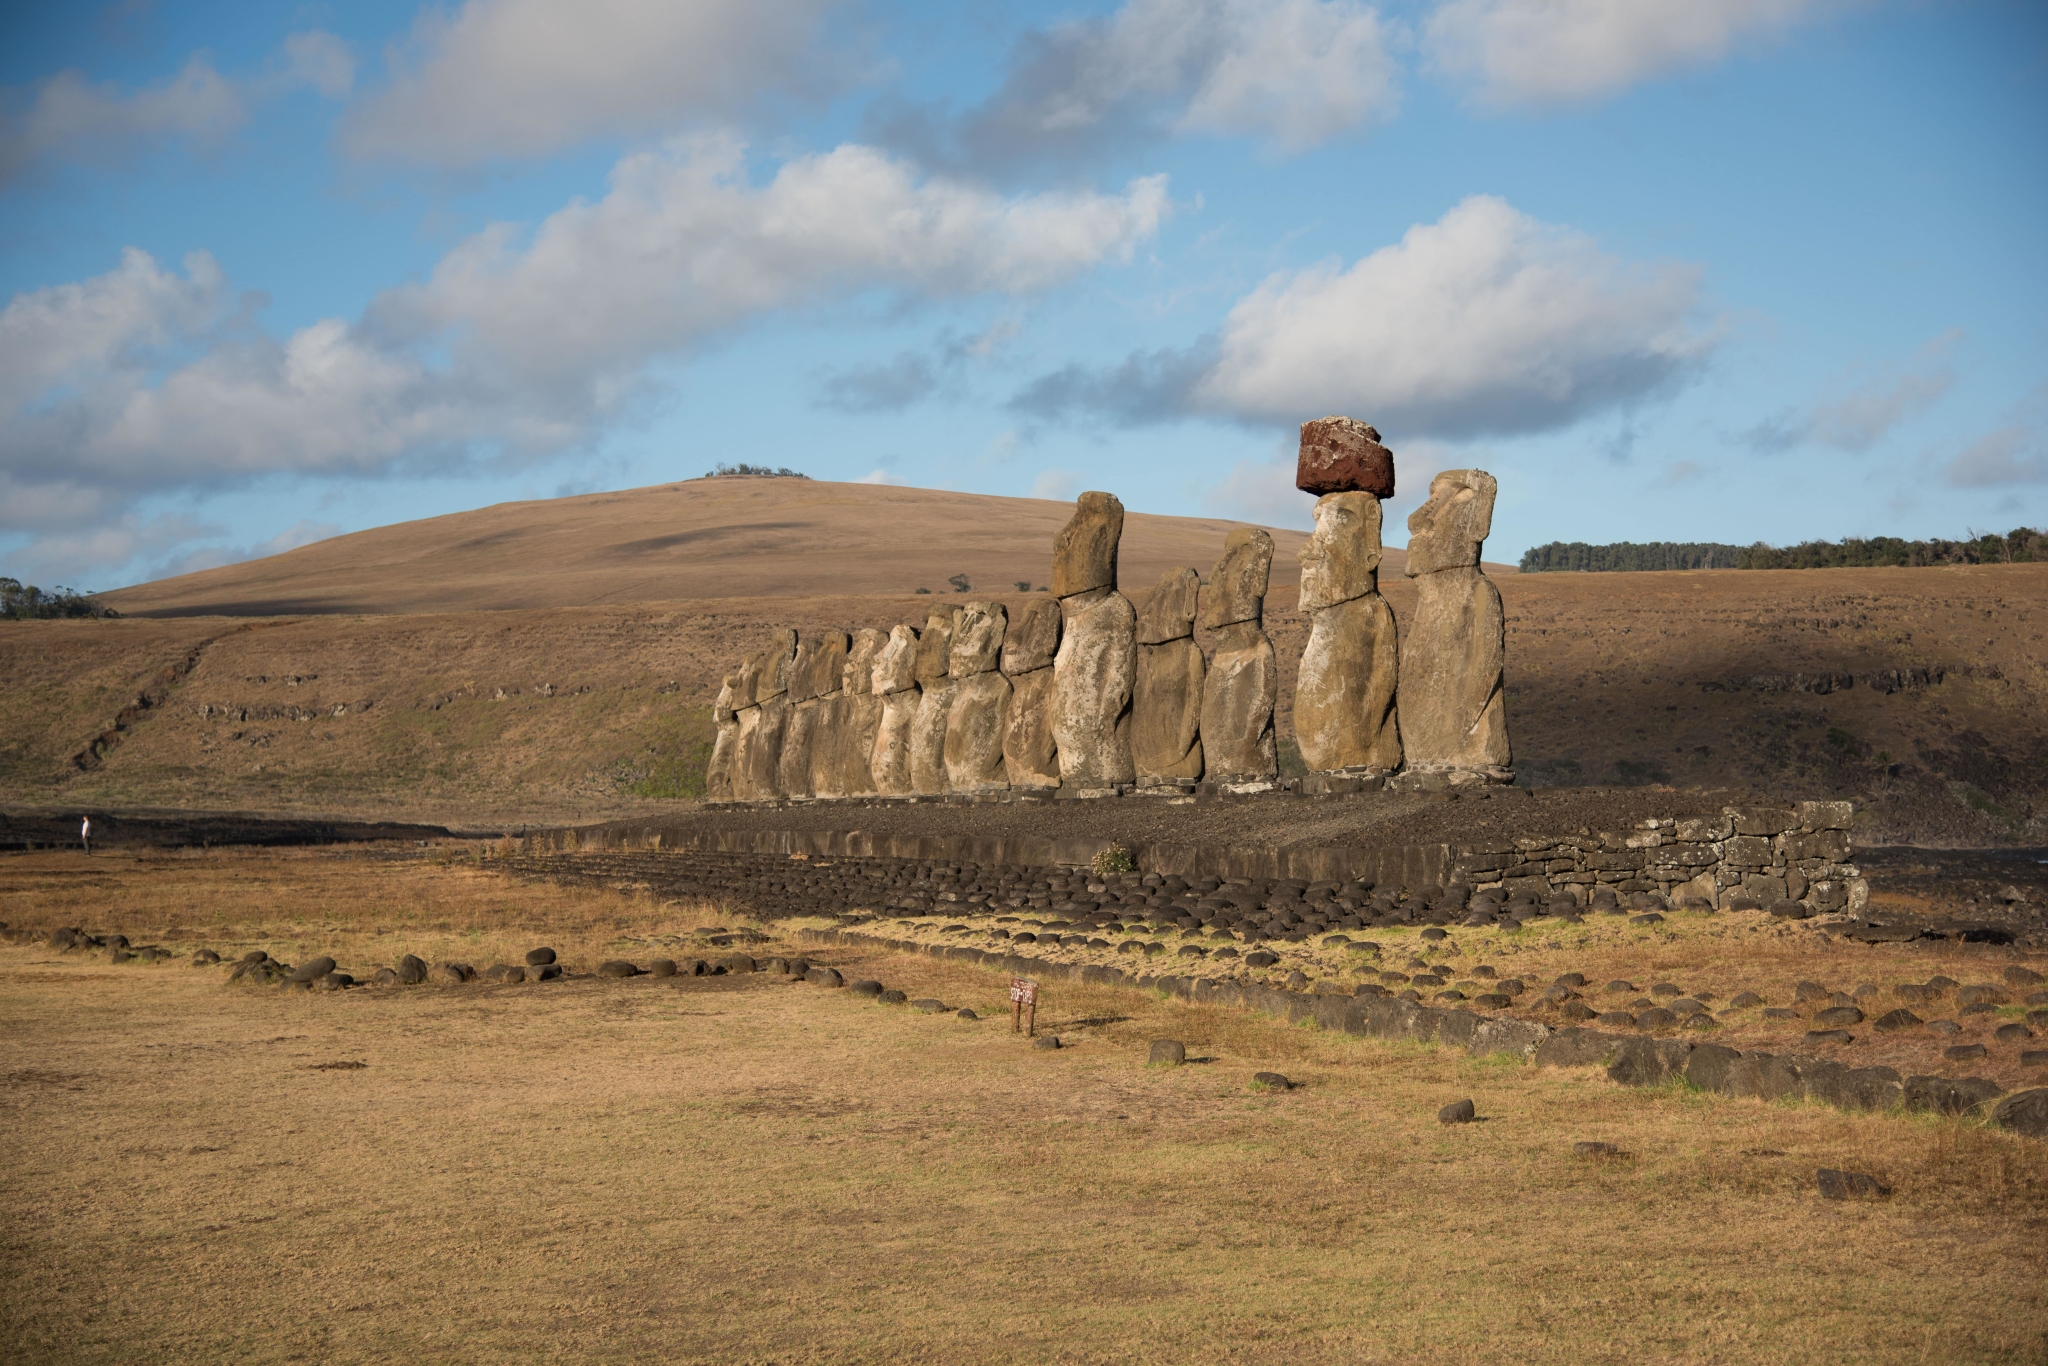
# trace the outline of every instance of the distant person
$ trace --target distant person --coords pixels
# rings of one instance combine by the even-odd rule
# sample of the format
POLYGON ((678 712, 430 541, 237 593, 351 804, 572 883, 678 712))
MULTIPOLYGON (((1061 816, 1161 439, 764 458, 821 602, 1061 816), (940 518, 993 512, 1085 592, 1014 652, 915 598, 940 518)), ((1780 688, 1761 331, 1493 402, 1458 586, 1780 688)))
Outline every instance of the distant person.
POLYGON ((93 829, 89 815, 83 818, 81 829, 81 839, 85 854, 89 856, 91 851, 90 847, 93 829))

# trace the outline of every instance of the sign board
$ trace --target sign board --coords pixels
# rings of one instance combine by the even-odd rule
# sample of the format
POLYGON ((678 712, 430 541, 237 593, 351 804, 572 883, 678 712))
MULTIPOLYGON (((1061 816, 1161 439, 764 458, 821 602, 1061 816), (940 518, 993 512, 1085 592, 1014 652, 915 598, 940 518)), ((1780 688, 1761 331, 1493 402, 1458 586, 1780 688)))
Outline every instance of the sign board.
POLYGON ((1010 994, 1013 1010, 1013 1033, 1022 1028, 1028 1035, 1035 1036, 1035 1013, 1038 984, 1034 980, 1012 976, 1010 994))

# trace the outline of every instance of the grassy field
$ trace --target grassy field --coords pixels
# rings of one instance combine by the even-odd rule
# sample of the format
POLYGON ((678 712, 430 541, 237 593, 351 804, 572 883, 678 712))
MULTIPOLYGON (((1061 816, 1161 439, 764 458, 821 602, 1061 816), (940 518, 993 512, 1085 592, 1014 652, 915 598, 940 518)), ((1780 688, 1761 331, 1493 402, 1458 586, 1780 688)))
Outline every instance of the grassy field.
MULTIPOLYGON (((1502 1361, 1506 1362, 2043 1361, 2048 1350, 2048 1148, 1965 1121, 1738 1102, 1333 1035, 1116 988, 1049 987, 1039 1021, 1068 1046, 1036 1051, 1009 1033, 1000 978, 982 969, 886 953, 841 969, 1000 1018, 969 1022, 761 976, 286 994, 222 986, 224 971, 0 946, 0 1194, 11 1211, 0 1251, 0 1356, 11 1361, 1502 1361), (1818 1165, 1878 1172, 1896 1192, 1882 1202, 1824 1203, 1812 1187, 1818 1165), (1149 1040, 1184 1039, 1191 1066, 1147 1069, 1149 1040), (1444 1128, 1437 1107, 1469 1095, 1485 1123, 1444 1128), (1575 1158, 1579 1139, 1619 1143, 1625 1160, 1575 1158), (1250 1086, 1262 1068, 1302 1083, 1284 1094, 1250 1086)), ((451 852, 338 851, 94 858, 43 853, 6 860, 0 916, 13 925, 82 923, 175 948, 332 955, 357 973, 408 952, 485 964, 546 942, 583 970, 605 956, 648 957, 727 911, 504 878, 451 852)))

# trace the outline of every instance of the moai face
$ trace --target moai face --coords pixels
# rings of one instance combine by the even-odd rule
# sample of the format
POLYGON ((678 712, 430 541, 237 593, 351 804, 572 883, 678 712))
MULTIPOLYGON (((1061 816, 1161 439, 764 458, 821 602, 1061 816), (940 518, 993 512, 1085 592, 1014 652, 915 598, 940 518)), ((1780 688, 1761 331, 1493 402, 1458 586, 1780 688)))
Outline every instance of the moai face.
POLYGON ((972 602, 966 604, 953 633, 950 658, 950 676, 964 678, 993 670, 997 667, 1007 625, 1007 611, 1000 603, 972 602))
POLYGON ((865 696, 874 692, 872 675, 876 661, 889 639, 888 634, 874 628, 864 628, 856 633, 848 656, 842 668, 842 688, 848 695, 865 696))
POLYGON ((909 690, 916 686, 915 666, 920 643, 917 631, 907 625, 897 625, 891 629, 887 642, 877 655, 871 674, 871 686, 873 694, 885 696, 909 690))
POLYGON ((1314 507, 1315 531, 1298 553, 1301 570, 1299 606, 1303 612, 1336 605, 1376 592, 1377 571, 1382 557, 1382 507, 1378 498, 1364 492, 1340 492, 1322 496, 1314 507))
POLYGON ((1191 636, 1199 605, 1200 581, 1195 569, 1182 567, 1167 570, 1137 616, 1136 635, 1140 644, 1159 644, 1191 636))
POLYGON ((1032 599, 1005 633, 1001 666, 1005 673, 1014 676, 1052 666, 1060 640, 1062 615, 1058 601, 1048 596, 1032 599))
POLYGON ((1103 587, 1117 587, 1117 556, 1124 516, 1123 506, 1113 494, 1091 490, 1080 495, 1072 518, 1055 537, 1051 594, 1058 599, 1103 587))
POLYGON ((1445 569, 1479 565, 1482 543, 1488 534, 1497 490, 1495 477, 1482 470, 1455 470, 1438 473, 1431 482, 1430 499, 1407 519, 1410 533, 1406 574, 1412 577, 1445 569))
POLYGON ((1227 535, 1224 553, 1200 593, 1202 625, 1211 629, 1246 621, 1257 623, 1262 619, 1263 599, 1267 591, 1274 548, 1270 535, 1259 528, 1240 528, 1227 535))

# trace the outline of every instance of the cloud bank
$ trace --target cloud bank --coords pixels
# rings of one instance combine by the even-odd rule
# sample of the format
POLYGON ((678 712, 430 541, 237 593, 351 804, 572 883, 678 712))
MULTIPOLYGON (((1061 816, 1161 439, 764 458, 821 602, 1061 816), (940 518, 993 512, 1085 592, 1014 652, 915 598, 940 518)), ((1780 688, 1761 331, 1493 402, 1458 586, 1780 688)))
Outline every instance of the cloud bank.
POLYGON ((1200 134, 1252 138, 1277 151, 1294 152, 1386 122, 1399 106, 1398 64, 1390 49, 1393 32, 1375 10, 1348 0, 1133 0, 1107 17, 1072 21, 1026 35, 1013 52, 1003 84, 986 102, 961 114, 930 108, 888 107, 872 120, 877 135, 934 163, 1002 173, 1040 164, 1086 161, 1134 143, 1165 136, 1200 134))
POLYGON ((764 94, 799 92, 828 80, 813 36, 834 0, 693 0, 685 5, 666 0, 470 0, 451 16, 432 9, 423 12, 408 40, 391 51, 392 80, 351 110, 342 128, 341 146, 352 155, 440 167, 461 167, 493 159, 552 153, 590 138, 669 132, 696 118, 736 116, 758 104, 764 94))
POLYGON ((1126 260, 1171 211, 1163 178, 1138 179, 1117 194, 1084 192, 1010 196, 929 177, 870 147, 850 146, 785 162, 765 184, 748 179, 743 146, 727 139, 688 139, 621 160, 602 201, 570 203, 531 230, 498 224, 453 248, 425 281, 378 295, 359 322, 324 318, 280 339, 266 335, 240 308, 224 271, 205 252, 188 256, 181 273, 132 248, 107 275, 19 294, 0 313, 0 530, 49 534, 112 518, 144 494, 280 474, 379 474, 483 459, 534 460, 575 446, 651 390, 646 367, 775 310, 814 307, 879 290, 913 300, 1046 290, 1104 262, 1126 260))
POLYGON ((1435 223, 1412 226, 1400 241, 1345 266, 1338 262, 1272 275, 1235 305, 1216 334, 1182 351, 1141 352, 1106 370, 1072 366, 1042 377, 1017 394, 1012 407, 1040 420, 1085 415, 1128 424, 1210 414, 1252 422, 1299 421, 1304 414, 1348 412, 1367 416, 1386 431, 1445 439, 1551 430, 1682 383, 1698 370, 1714 339, 1693 322, 1703 303, 1697 266, 1632 263, 1606 253, 1587 235, 1531 219, 1495 197, 1468 198, 1435 223))
POLYGON ((1423 28, 1425 49, 1436 69, 1471 90, 1480 103, 1496 107, 1568 103, 1610 95, 1667 72, 1707 65, 1728 55, 1739 43, 1772 39, 1813 18, 1847 8, 1856 0, 1447 0, 1430 14, 1423 28))

